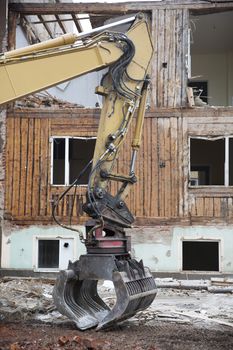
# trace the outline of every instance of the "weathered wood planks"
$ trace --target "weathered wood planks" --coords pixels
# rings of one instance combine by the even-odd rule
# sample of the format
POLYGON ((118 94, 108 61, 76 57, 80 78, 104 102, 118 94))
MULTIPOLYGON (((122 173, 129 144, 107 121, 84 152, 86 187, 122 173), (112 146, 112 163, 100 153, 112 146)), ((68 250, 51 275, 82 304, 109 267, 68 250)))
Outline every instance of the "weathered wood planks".
POLYGON ((154 53, 152 67, 152 100, 151 105, 152 109, 159 107, 172 107, 185 106, 187 97, 186 91, 188 74, 187 70, 188 44, 188 34, 189 20, 188 11, 185 9, 172 9, 174 10, 168 9, 154 9, 152 12, 152 33, 154 48, 154 53))
MULTIPOLYGON (((138 177, 138 183, 131 187, 128 197, 126 201, 133 214, 140 218, 140 222, 156 222, 156 224, 167 222, 198 222, 202 221, 211 222, 218 220, 222 222, 233 221, 233 188, 221 186, 189 187, 189 137, 212 135, 233 136, 233 112, 228 111, 226 115, 216 117, 214 109, 212 118, 209 110, 199 109, 195 111, 176 110, 172 108, 165 113, 161 109, 161 117, 158 111, 148 113, 145 119, 143 141, 137 158, 135 172, 138 177), (223 127, 226 122, 227 128, 223 127)), ((65 186, 54 186, 50 185, 51 173, 51 136, 96 136, 98 121, 96 110, 79 110, 73 111, 71 116, 68 112, 59 113, 55 115, 53 110, 45 113, 32 110, 20 110, 8 115, 7 122, 6 169, 6 191, 5 204, 7 217, 11 217, 17 222, 51 222, 52 202, 62 194, 65 186)), ((67 197, 59 204, 58 215, 67 221, 72 217, 72 222, 83 222, 84 218, 82 210, 82 205, 85 200, 86 187, 81 186, 71 190, 67 197)), ((132 126, 120 153, 115 171, 124 174, 128 174, 129 170, 131 154, 130 147, 132 140, 135 121, 133 120, 132 126)), ((115 194, 119 185, 112 183, 111 190, 115 194)))

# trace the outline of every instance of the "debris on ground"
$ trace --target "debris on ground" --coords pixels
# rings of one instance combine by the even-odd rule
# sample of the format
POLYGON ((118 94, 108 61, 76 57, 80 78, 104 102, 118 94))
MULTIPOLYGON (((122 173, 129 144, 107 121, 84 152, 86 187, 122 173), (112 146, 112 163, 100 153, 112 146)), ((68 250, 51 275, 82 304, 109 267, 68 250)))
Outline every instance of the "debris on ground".
MULTIPOLYGON (((110 350, 111 348, 111 343, 107 341, 103 340, 96 340, 98 339, 82 336, 66 336, 64 335, 57 338, 56 341, 51 344, 48 343, 46 347, 42 350, 50 350, 52 344, 52 348, 58 350, 60 349, 65 350, 71 349, 75 348, 81 350, 110 350)), ((31 349, 31 345, 29 341, 26 345, 25 342, 15 342, 11 344, 10 345, 10 350, 27 350, 31 349)), ((41 340, 37 343, 37 347, 38 346, 44 347, 44 342, 45 341, 41 340)), ((34 345, 35 347, 35 342, 34 345)))
MULTIPOLYGON (((81 332, 76 329, 73 323, 59 313, 53 304, 52 293, 55 280, 45 280, 34 278, 17 278, 5 277, 0 280, 0 350, 36 350, 77 349, 84 350, 127 349, 142 350, 146 349, 150 350, 179 349, 185 350, 202 349, 231 349, 229 344, 233 344, 233 306, 232 279, 217 279, 190 281, 183 281, 172 279, 156 279, 158 290, 157 296, 152 304, 148 309, 138 313, 130 319, 120 324, 116 325, 114 329, 103 332, 92 330, 81 332), (225 293, 213 292, 210 288, 225 288, 225 293), (202 342, 206 343, 206 347, 202 346, 202 342), (180 343, 183 339, 185 345, 180 343), (219 339, 222 339, 219 347, 219 339), (134 337, 130 336, 133 331, 134 337)), ((111 307, 115 304, 115 291, 112 281, 105 281, 99 284, 98 291, 102 299, 111 307)))
POLYGON ((233 293, 233 279, 231 278, 216 278, 214 277, 209 280, 178 280, 171 278, 163 278, 161 279, 157 278, 156 280, 156 284, 158 288, 169 288, 197 290, 207 290, 208 292, 217 293, 233 293))

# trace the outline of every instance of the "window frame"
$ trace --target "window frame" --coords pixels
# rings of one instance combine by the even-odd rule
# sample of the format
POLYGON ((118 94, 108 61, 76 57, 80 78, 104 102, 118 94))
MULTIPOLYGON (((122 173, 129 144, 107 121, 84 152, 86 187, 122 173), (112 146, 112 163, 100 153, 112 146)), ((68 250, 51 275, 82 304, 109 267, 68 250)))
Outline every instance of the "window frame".
POLYGON ((181 244, 180 248, 181 256, 181 266, 180 271, 184 273, 201 273, 203 272, 212 274, 214 273, 218 274, 222 272, 222 256, 223 246, 222 248, 223 243, 221 239, 216 237, 217 238, 206 238, 208 237, 199 238, 183 237, 180 242, 181 244), (186 242, 190 242, 209 243, 218 243, 218 271, 200 270, 187 270, 183 269, 184 262, 183 253, 183 243, 186 242))
MULTIPOLYGON (((233 188, 233 185, 229 185, 229 171, 230 167, 229 166, 230 162, 229 155, 229 139, 233 139, 233 135, 229 135, 225 136, 225 135, 209 137, 211 136, 200 136, 196 135, 194 136, 190 135, 188 140, 189 150, 189 158, 188 163, 189 161, 188 168, 188 188, 193 189, 198 188, 202 188, 204 187, 205 189, 212 188, 233 188), (197 139, 211 141, 222 139, 225 141, 225 145, 224 152, 225 150, 224 169, 224 184, 222 185, 191 185, 191 165, 192 167, 191 160, 191 139, 197 139)), ((196 166, 199 164, 194 164, 192 165, 196 166)))
POLYGON ((73 240, 73 256, 71 260, 76 258, 78 253, 77 246, 78 242, 78 238, 69 234, 69 235, 58 234, 54 235, 55 234, 50 234, 46 235, 46 237, 43 233, 42 235, 37 235, 33 236, 33 270, 36 272, 58 272, 62 269, 65 269, 60 265, 62 264, 61 260, 62 256, 61 247, 61 242, 64 240, 73 240), (43 268, 38 266, 39 254, 39 241, 42 240, 54 240, 59 241, 59 250, 58 255, 59 253, 59 266, 56 268, 45 267, 43 268))
MULTIPOLYGON (((51 149, 50 168, 50 185, 53 186, 65 187, 70 186, 69 179, 70 179, 70 175, 69 156, 69 141, 70 139, 89 140, 95 140, 98 138, 95 136, 52 136, 50 137, 51 149), (53 181, 53 173, 54 165, 53 167, 54 155, 54 139, 65 139, 65 163, 64 168, 65 172, 64 177, 64 184, 54 184, 53 181)), ((77 186, 81 187, 85 187, 88 185, 86 184, 80 184, 77 186)))
POLYGON ((59 269, 60 261, 60 239, 58 238, 50 238, 50 239, 46 237, 46 239, 37 238, 37 264, 36 262, 37 269, 42 271, 45 270, 52 270, 57 271, 59 269), (47 242, 49 241, 58 242, 58 257, 57 255, 58 261, 58 266, 54 267, 47 267, 49 266, 43 267, 39 266, 40 248, 40 243, 41 241, 45 241, 47 242))

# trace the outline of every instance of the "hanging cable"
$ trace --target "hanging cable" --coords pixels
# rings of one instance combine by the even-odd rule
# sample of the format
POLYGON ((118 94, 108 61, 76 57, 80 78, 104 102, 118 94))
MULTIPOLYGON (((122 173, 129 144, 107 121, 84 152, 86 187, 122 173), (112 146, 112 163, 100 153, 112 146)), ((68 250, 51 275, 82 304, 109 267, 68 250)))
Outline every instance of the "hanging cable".
MULTIPOLYGON (((52 208, 52 216, 54 220, 58 225, 62 227, 79 233, 79 236, 82 243, 84 243, 83 233, 79 229, 68 226, 63 224, 58 220, 56 216, 55 211, 57 209, 60 202, 71 189, 75 186, 77 187, 78 184, 80 180, 84 174, 93 162, 93 158, 91 161, 89 161, 79 174, 79 175, 75 180, 59 197, 53 205, 52 208)), ((72 216, 72 212, 71 210, 71 214, 72 216)))

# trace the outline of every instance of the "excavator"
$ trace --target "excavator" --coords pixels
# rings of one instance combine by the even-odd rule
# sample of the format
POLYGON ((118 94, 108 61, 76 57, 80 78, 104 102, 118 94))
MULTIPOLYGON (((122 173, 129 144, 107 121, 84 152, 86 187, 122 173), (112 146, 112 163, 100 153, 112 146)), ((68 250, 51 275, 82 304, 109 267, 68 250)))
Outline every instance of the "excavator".
MULTIPOLYGON (((0 54, 0 107, 17 99, 91 72, 107 68, 107 73, 103 75, 100 86, 95 91, 102 96, 103 100, 94 154, 86 194, 86 201, 83 208, 89 218, 85 226, 86 230, 85 234, 78 232, 86 248, 86 254, 81 255, 79 259, 69 263, 67 269, 59 272, 53 292, 54 303, 59 311, 75 323, 78 329, 83 330, 93 328, 100 330, 108 328, 131 317, 141 310, 148 308, 156 297, 156 287, 154 279, 150 271, 144 264, 131 256, 131 243, 125 229, 132 227, 134 218, 125 201, 130 188, 136 183, 135 166, 137 153, 140 147, 145 112, 150 81, 149 77, 153 48, 149 27, 149 20, 145 14, 140 13, 134 16, 79 34, 66 34, 60 37, 0 54), (135 118, 134 134, 131 147, 131 160, 128 175, 113 172, 116 162, 133 118, 135 118), (114 284, 116 299, 115 304, 111 309, 98 294, 98 281, 109 280, 114 284), (118 184, 117 194, 112 195, 108 185, 113 181, 118 184), (127 27, 126 31, 119 30, 122 26, 127 27)), ((71 186, 76 185, 85 168, 71 186)))

